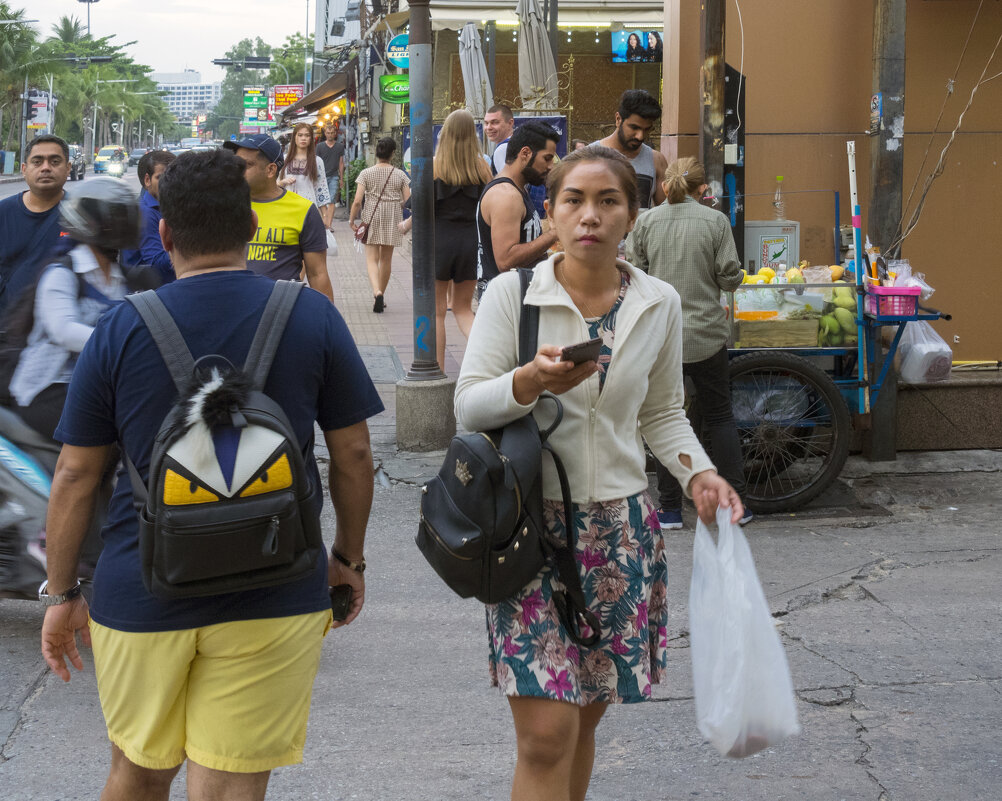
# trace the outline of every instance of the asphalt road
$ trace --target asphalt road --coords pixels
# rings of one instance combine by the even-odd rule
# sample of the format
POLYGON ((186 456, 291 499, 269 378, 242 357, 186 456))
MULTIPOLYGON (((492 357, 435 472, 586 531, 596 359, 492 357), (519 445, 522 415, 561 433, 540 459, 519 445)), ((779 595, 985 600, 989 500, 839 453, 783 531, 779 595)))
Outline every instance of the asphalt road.
MULTIPOLYGON (((669 670, 652 703, 611 709, 599 729, 595 774, 589 796, 594 801, 780 801, 980 801, 999 797, 1002 675, 1002 601, 998 581, 1002 454, 991 451, 917 457, 906 455, 884 475, 851 459, 833 503, 803 513, 758 518, 746 529, 762 583, 780 631, 796 689, 802 733, 743 761, 720 757, 696 730, 692 692, 687 609, 693 531, 671 532, 667 538, 670 575, 669 670)), ((507 800, 515 751, 508 706, 487 684, 483 608, 453 596, 426 565, 413 544, 422 476, 409 481, 383 481, 377 488, 369 528, 366 608, 355 624, 328 636, 314 690, 304 764, 274 772, 269 799, 507 800)), ((96 799, 110 759, 90 660, 67 686, 46 671, 37 648, 42 611, 35 602, 0 601, 0 797, 14 801, 96 799)), ((403 476, 401 463, 389 457, 382 465, 390 480, 403 476)), ((183 780, 177 780, 171 799, 184 799, 183 780)), ((324 529, 334 530, 328 505, 324 529)), ((438 469, 432 454, 426 468, 438 469)))
MULTIPOLYGON (((27 190, 27 184, 22 180, 18 181, 0 181, 0 199, 13 195, 19 192, 23 192, 27 190)), ((139 190, 138 181, 136 175, 136 168, 132 166, 122 180, 138 194, 139 190)), ((76 182, 68 181, 65 187, 67 191, 72 191, 74 187, 86 182, 93 180, 95 176, 89 169, 81 182, 76 182)))

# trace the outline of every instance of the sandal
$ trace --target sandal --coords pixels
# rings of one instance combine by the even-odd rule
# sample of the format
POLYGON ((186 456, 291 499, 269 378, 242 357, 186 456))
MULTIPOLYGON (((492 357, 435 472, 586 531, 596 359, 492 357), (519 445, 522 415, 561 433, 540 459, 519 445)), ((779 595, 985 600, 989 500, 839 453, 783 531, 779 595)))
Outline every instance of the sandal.
POLYGON ((373 313, 382 313, 385 307, 383 295, 381 294, 374 297, 373 313))

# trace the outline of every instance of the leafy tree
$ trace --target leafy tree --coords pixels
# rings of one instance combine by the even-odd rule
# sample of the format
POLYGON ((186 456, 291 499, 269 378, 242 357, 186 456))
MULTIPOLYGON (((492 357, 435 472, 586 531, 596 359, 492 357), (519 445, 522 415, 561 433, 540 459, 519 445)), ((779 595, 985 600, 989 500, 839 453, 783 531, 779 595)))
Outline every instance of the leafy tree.
POLYGON ((173 125, 174 121, 149 74, 149 66, 135 63, 124 50, 134 42, 119 44, 112 41, 114 36, 93 39, 85 35, 67 43, 60 34, 72 33, 72 22, 65 32, 61 23, 43 46, 63 71, 53 78, 58 101, 55 122, 55 132, 69 141, 85 142, 85 151, 110 143, 133 147, 146 140, 145 129, 156 123, 158 130, 173 125), (85 59, 93 56, 111 57, 112 61, 104 63, 88 63, 85 59), (89 141, 92 130, 95 136, 93 144, 89 141))
POLYGON ((288 83, 293 85, 303 83, 304 69, 307 47, 312 56, 314 39, 312 35, 307 39, 300 33, 294 33, 286 38, 285 42, 272 51, 272 67, 268 75, 268 85, 280 85, 286 83, 286 70, 288 73, 288 83), (285 69, 280 68, 278 64, 282 65, 285 69))
MULTIPOLYGON (((206 127, 214 131, 217 138, 227 138, 238 133, 240 122, 243 118, 243 87, 248 86, 268 86, 268 74, 263 70, 244 69, 241 65, 228 68, 223 82, 220 102, 207 116, 206 127)), ((234 61, 241 61, 249 56, 272 57, 272 48, 259 37, 254 40, 244 38, 225 53, 225 57, 234 61)))
POLYGON ((271 47, 259 37, 254 40, 243 39, 224 54, 226 58, 237 61, 249 56, 270 57, 273 62, 269 71, 244 69, 240 67, 230 67, 222 84, 221 100, 214 110, 207 115, 206 127, 214 131, 217 138, 227 138, 238 133, 240 122, 243 118, 243 87, 248 86, 269 86, 302 83, 308 41, 311 54, 313 47, 313 37, 306 38, 300 33, 289 35, 281 46, 271 47))
MULTIPOLYGON (((10 149, 11 144, 16 138, 20 127, 23 85, 26 72, 30 81, 39 74, 37 34, 29 24, 0 24, 0 141, 4 142, 4 149, 10 149), (4 121, 7 126, 7 135, 3 137, 4 121)), ((24 9, 13 9, 5 0, 0 0, 0 20, 24 20, 24 9)))

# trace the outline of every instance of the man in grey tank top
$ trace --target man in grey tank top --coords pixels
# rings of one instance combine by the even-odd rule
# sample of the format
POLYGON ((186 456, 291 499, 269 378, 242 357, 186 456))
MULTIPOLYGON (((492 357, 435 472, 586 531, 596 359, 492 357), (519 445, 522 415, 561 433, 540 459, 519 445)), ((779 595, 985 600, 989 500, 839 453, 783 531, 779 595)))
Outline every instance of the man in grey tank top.
POLYGON ((644 140, 662 113, 661 106, 653 96, 644 90, 627 90, 621 97, 618 111, 615 116, 616 126, 614 132, 605 138, 592 143, 609 147, 619 152, 631 161, 637 176, 638 201, 641 210, 662 204, 666 198, 662 185, 667 167, 667 160, 663 154, 645 144, 644 140))

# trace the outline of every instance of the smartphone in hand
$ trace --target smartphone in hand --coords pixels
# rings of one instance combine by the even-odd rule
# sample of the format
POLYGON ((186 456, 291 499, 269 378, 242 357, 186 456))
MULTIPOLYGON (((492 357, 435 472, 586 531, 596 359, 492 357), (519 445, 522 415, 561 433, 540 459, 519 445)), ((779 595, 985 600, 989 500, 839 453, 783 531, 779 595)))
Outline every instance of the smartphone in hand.
POLYGON ((348 584, 341 584, 329 588, 329 595, 331 603, 332 615, 334 621, 341 621, 345 620, 349 613, 351 606, 353 592, 353 588, 348 584))
POLYGON ((573 364, 578 365, 588 361, 598 361, 603 341, 601 338, 595 338, 587 341, 564 347, 561 352, 561 361, 571 361, 573 364))

